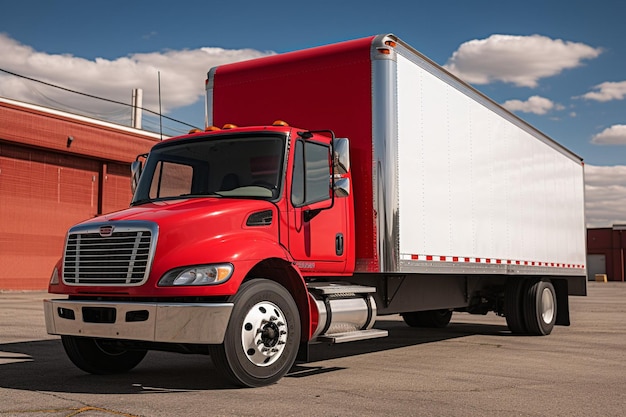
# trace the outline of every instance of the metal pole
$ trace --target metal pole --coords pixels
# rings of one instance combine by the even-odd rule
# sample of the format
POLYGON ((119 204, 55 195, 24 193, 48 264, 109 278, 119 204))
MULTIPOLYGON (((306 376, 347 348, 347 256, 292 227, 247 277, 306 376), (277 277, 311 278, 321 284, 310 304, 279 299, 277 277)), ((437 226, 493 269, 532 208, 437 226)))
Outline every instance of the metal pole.
POLYGON ((158 71, 158 88, 159 108, 159 123, 161 140, 163 140, 163 136, 162 117, 162 113, 161 92, 161 82, 160 71, 158 71))
POLYGON ((132 104, 131 123, 132 127, 138 129, 142 129, 142 89, 133 89, 132 96, 132 104))

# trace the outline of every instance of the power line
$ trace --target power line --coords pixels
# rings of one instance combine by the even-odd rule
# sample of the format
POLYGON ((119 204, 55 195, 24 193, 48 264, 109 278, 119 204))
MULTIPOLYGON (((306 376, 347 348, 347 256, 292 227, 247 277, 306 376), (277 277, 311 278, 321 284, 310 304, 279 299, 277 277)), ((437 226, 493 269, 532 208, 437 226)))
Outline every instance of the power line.
MULTIPOLYGON (((55 88, 69 92, 87 97, 104 101, 112 103, 129 107, 134 107, 127 103, 105 98, 74 90, 64 87, 33 78, 19 74, 0 68, 0 72, 2 72, 14 76, 55 88)), ((197 126, 192 125, 182 121, 166 116, 160 114, 160 113, 141 107, 139 108, 147 112, 174 122, 182 124, 188 126, 192 128, 197 128, 197 126)))

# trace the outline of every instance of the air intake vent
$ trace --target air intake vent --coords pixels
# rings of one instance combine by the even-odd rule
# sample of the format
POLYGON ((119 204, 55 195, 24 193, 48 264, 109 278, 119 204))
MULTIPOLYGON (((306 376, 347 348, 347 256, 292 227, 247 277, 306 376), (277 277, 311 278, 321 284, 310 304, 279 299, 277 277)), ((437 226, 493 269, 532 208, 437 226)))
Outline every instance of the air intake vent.
POLYGON ((272 210, 266 210, 260 212, 254 213, 247 218, 246 225, 249 226, 267 226, 272 224, 273 214, 272 210))
POLYGON ((128 286, 139 285, 147 279, 152 259, 156 237, 156 226, 147 227, 143 222, 139 227, 135 222, 131 225, 121 222, 101 224, 87 227, 78 227, 71 230, 67 239, 64 258, 63 279, 67 285, 107 285, 128 286))

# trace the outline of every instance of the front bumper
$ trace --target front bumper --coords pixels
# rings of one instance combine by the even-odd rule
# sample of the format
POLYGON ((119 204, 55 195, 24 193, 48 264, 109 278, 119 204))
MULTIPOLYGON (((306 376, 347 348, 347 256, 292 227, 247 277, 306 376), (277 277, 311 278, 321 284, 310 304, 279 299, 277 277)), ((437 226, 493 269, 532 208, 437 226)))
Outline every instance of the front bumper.
POLYGON ((171 343, 200 344, 219 344, 223 342, 233 306, 233 303, 156 303, 85 301, 61 300, 43 300, 47 333, 57 335, 65 335, 171 343))

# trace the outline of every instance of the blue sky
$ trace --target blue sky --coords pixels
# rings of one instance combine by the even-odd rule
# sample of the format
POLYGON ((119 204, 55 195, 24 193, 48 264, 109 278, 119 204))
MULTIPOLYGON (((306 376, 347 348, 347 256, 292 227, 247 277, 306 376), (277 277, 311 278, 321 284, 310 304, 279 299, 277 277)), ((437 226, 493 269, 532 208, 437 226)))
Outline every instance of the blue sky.
MULTIPOLYGON (((439 64, 451 64, 455 52, 460 62, 471 66, 471 61, 460 61, 464 53, 480 49, 478 71, 495 71, 487 81, 458 74, 486 94, 582 157, 588 166, 588 191, 594 200, 616 199, 616 193, 626 194, 626 127, 626 2, 601 0, 490 1, 486 0, 410 1, 387 2, 364 0, 299 2, 295 1, 180 1, 164 2, 118 1, 45 1, 22 0, 3 4, 0 22, 0 68, 88 93, 128 102, 131 86, 126 82, 135 76, 144 91, 144 107, 154 108, 157 86, 156 68, 161 71, 164 108, 169 116, 200 126, 204 124, 203 95, 205 73, 214 64, 304 48, 381 33, 393 33, 439 64), (513 81, 505 76, 516 65, 520 71, 537 72, 528 79, 513 81), (497 44, 494 35, 504 35, 508 40, 517 39, 506 51, 488 46, 497 44), (594 136, 597 142, 610 142, 614 144, 592 144, 594 136), (545 68, 531 67, 532 62, 545 68), (507 61, 509 52, 515 56, 507 61)), ((39 103, 50 107, 89 108, 77 99, 0 73, 0 96, 39 103)), ((621 195, 614 208, 598 216, 594 224, 626 221, 626 211, 620 212, 621 195)), ((126 117, 124 109, 96 108, 90 111, 96 116, 105 118, 126 117)), ((150 116, 146 116, 145 128, 150 128, 150 116)))

